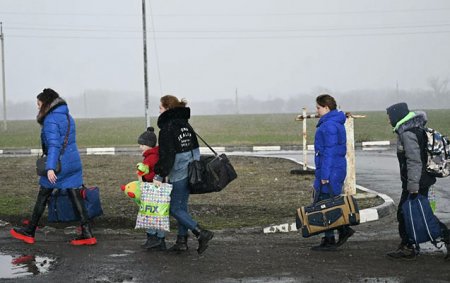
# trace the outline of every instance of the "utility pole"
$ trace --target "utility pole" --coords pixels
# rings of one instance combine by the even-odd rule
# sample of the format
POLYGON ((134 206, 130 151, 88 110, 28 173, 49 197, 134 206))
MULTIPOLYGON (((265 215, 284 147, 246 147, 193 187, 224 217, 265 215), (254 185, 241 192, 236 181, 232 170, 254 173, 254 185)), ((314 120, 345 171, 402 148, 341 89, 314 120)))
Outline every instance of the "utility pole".
POLYGON ((235 94, 235 100, 236 114, 239 114, 239 105, 238 94, 238 90, 236 87, 235 94))
POLYGON ((147 0, 142 0, 142 11, 143 33, 143 44, 144 66, 144 85, 145 91, 145 111, 146 127, 149 127, 151 123, 150 124, 149 105, 148 86, 148 82, 147 61, 147 43, 146 22, 146 14, 145 1, 147 0))
POLYGON ((2 74, 2 83, 3 103, 3 123, 4 129, 6 132, 7 128, 7 123, 6 104, 6 95, 5 76, 5 71, 4 52, 4 38, 2 28, 2 22, 0 22, 0 31, 1 51, 2 74))

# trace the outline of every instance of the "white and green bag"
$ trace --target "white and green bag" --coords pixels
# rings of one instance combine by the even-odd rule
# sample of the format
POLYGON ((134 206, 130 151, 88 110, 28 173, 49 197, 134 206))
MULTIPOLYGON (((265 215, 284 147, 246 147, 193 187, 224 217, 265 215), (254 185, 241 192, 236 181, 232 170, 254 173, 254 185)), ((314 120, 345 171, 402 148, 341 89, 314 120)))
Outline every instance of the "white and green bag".
POLYGON ((141 189, 140 206, 136 221, 136 225, 135 229, 139 229, 143 228, 147 229, 149 228, 166 231, 170 231, 169 216, 170 200, 170 196, 172 189, 172 184, 164 183, 159 186, 154 185, 153 183, 141 182, 141 189))

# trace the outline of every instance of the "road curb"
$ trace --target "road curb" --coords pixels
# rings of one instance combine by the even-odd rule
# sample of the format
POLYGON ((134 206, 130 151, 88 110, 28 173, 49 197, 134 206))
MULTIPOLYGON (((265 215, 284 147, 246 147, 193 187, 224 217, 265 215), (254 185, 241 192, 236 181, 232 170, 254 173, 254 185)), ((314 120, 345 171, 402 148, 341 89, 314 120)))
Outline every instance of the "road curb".
MULTIPOLYGON (((217 146, 213 147, 214 151, 227 153, 238 152, 267 152, 290 151, 302 151, 302 145, 272 145, 270 146, 217 146)), ((96 147, 80 148, 79 151, 81 155, 104 155, 127 154, 140 154, 139 148, 137 147, 96 147)), ((13 156, 36 155, 41 155, 43 150, 39 149, 3 148, 5 149, 0 149, 0 156, 13 156)), ((388 150, 392 146, 389 141, 376 141, 372 142, 355 143, 355 148, 366 150, 388 150)), ((206 147, 200 147, 201 153, 210 153, 211 151, 206 147)), ((308 151, 313 151, 313 147, 308 144, 308 151)))

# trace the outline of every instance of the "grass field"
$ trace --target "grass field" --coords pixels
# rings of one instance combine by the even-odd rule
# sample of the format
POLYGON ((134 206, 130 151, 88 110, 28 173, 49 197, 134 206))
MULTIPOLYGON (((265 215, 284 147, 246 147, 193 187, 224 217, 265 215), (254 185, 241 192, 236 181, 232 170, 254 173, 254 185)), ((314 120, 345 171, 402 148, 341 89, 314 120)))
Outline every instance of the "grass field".
MULTIPOLYGON (((229 156, 231 161, 238 175, 237 179, 232 182, 222 192, 190 196, 190 211, 196 220, 207 227, 213 229, 248 227, 262 227, 272 224, 278 224, 295 220, 294 216, 297 208, 310 203, 313 175, 302 176, 290 174, 290 169, 297 168, 297 164, 289 160, 274 158, 229 156)), ((105 215, 96 220, 96 226, 112 228, 134 228, 138 208, 136 204, 124 195, 119 186, 125 184, 136 179, 134 171, 135 164, 143 158, 138 155, 95 156, 82 155, 84 179, 86 186, 99 186, 104 214, 105 215)), ((0 158, 0 180, 2 180, 2 196, 0 200, 0 219, 10 222, 16 225, 26 218, 30 217, 37 195, 38 183, 38 177, 34 173, 34 165, 35 157, 28 156, 24 157, 6 157, 0 158)), ((361 208, 371 207, 382 203, 381 197, 358 201, 361 208)), ((44 214, 42 222, 47 222, 44 214)))
MULTIPOLYGON (((207 116, 196 116, 191 118, 191 123, 198 133, 212 145, 216 146, 251 145, 301 145, 302 122, 295 121, 297 113, 290 114, 233 115, 207 116)), ((137 137, 145 130, 145 123, 144 118, 106 118, 102 119, 76 119, 77 125, 77 140, 80 148, 91 147, 118 146, 136 146, 137 137)), ((8 131, 0 130, 0 149, 15 148, 40 148, 40 142, 39 138, 40 126, 34 121, 8 121, 8 131)), ((395 136, 392 132, 384 111, 375 112, 353 113, 366 115, 367 118, 355 119, 355 142, 379 140, 395 140, 395 136)), ((444 110, 427 110, 429 121, 428 126, 439 130, 444 134, 450 135, 450 109, 444 110)), ((308 137, 308 144, 312 144, 317 119, 307 121, 308 137)), ((156 118, 152 116, 152 125, 158 130, 156 124, 156 118)))

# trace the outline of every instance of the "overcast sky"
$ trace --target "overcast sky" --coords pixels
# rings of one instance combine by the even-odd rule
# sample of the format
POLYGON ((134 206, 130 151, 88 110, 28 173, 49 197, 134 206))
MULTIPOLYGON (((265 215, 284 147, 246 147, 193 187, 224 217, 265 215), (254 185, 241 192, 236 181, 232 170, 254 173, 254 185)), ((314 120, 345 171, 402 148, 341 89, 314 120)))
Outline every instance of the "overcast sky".
MULTIPOLYGON (((148 47, 149 57, 150 95, 156 97, 168 93, 193 100, 233 98, 237 87, 239 94, 263 98, 292 96, 301 93, 313 93, 319 88, 326 88, 332 91, 346 91, 360 89, 398 88, 405 89, 429 88, 427 80, 432 77, 450 79, 450 1, 386 0, 303 1, 297 0, 200 0, 194 1, 153 0, 147 2, 148 47)), ((8 100, 13 102, 31 100, 45 87, 52 87, 65 96, 77 96, 88 90, 134 91, 144 93, 141 0, 0 0, 0 20, 3 24, 5 43, 6 87, 8 100)))

